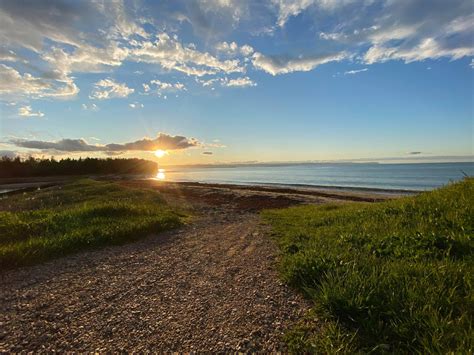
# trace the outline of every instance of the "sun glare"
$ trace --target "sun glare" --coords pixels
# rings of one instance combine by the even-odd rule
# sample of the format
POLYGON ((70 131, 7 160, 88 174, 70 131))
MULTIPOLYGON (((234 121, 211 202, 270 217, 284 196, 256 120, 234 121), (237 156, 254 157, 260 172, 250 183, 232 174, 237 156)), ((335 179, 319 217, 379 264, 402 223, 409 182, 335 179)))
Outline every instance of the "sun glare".
POLYGON ((166 176, 165 175, 165 169, 159 169, 156 177, 159 180, 165 180, 166 176))
POLYGON ((159 158, 161 158, 167 154, 167 151, 159 149, 155 151, 155 156, 159 158))

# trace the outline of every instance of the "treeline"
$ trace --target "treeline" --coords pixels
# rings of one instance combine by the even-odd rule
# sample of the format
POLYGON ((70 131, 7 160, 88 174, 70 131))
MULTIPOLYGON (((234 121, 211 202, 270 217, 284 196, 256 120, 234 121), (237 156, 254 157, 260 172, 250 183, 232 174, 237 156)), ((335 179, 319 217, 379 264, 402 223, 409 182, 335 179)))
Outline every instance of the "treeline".
POLYGON ((60 160, 50 159, 36 159, 32 157, 27 159, 2 157, 0 160, 0 178, 28 177, 51 176, 76 175, 103 174, 156 174, 158 169, 158 164, 154 162, 142 159, 128 159, 116 158, 101 159, 97 158, 73 159, 68 158, 60 160))

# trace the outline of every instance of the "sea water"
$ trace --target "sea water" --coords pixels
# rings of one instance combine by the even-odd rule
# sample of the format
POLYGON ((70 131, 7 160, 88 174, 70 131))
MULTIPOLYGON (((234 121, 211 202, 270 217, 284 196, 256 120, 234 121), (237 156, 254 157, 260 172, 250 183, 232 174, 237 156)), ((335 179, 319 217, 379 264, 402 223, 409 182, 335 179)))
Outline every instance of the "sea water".
POLYGON ((327 187, 335 186, 340 187, 370 188, 383 189, 412 190, 430 190, 464 178, 465 174, 474 177, 474 163, 470 162, 463 163, 428 163, 406 164, 348 163, 320 164, 322 163, 298 164, 259 165, 215 167, 197 167, 161 169, 161 178, 170 181, 190 181, 211 183, 250 184, 307 185, 327 187))

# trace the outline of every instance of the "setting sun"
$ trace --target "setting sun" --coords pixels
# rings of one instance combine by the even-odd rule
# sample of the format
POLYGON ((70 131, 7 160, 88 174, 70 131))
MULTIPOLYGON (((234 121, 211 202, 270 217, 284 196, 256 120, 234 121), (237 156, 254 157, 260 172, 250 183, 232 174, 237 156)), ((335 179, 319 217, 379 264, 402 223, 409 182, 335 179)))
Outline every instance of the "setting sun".
POLYGON ((161 158, 167 154, 167 151, 159 149, 155 151, 155 153, 156 157, 161 158))

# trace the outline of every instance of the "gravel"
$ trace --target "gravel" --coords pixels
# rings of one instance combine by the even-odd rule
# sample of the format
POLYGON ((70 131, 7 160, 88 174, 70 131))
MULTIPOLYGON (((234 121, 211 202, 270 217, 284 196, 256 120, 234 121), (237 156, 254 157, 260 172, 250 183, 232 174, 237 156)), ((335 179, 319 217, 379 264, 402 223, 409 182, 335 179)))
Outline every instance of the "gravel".
POLYGON ((136 243, 77 254, 32 267, 0 272, 0 352, 38 351, 208 351, 215 352, 286 351, 281 335, 308 311, 309 304, 279 280, 275 265, 277 257, 276 247, 261 225, 256 211, 234 209, 221 206, 208 206, 198 211, 199 217, 192 223, 178 230, 148 237, 136 243))

